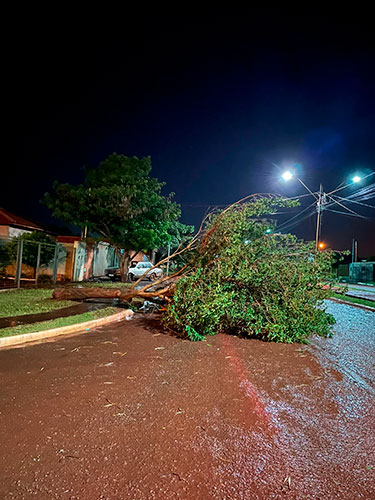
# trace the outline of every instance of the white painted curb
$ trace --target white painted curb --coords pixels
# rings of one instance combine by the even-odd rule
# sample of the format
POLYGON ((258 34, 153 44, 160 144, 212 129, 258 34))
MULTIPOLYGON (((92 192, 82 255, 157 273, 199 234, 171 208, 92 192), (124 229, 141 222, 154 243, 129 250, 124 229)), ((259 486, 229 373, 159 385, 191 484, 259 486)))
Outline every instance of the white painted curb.
POLYGON ((67 326, 42 331, 23 334, 0 338, 0 348, 5 347, 22 344, 28 342, 40 340, 66 334, 82 332, 86 331, 86 329, 91 329, 114 322, 129 319, 135 314, 129 308, 113 315, 67 326))

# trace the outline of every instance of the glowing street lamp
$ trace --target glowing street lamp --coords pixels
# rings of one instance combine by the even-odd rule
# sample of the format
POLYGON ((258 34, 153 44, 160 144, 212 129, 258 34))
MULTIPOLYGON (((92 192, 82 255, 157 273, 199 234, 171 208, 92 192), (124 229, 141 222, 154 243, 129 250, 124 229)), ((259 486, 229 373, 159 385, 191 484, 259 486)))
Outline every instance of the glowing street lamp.
MULTIPOLYGON (((340 202, 331 196, 335 193, 349 187, 354 183, 356 184, 374 175, 375 175, 375 171, 372 172, 366 175, 361 176, 356 174, 345 182, 341 183, 337 188, 327 193, 324 192, 322 184, 320 184, 319 192, 312 192, 308 186, 298 177, 298 172, 292 165, 289 170, 284 171, 280 177, 285 181, 289 181, 293 178, 296 178, 306 190, 311 195, 315 198, 315 203, 317 215, 315 241, 315 250, 323 250, 326 246, 324 242, 319 242, 321 233, 322 216, 322 212, 328 205, 328 208, 331 204, 336 203, 342 206, 354 215, 359 215, 349 209, 340 202)), ((276 164, 275 166, 279 168, 276 164)))
POLYGON ((282 174, 282 178, 286 181, 288 181, 292 179, 293 178, 293 174, 288 170, 286 171, 282 174))

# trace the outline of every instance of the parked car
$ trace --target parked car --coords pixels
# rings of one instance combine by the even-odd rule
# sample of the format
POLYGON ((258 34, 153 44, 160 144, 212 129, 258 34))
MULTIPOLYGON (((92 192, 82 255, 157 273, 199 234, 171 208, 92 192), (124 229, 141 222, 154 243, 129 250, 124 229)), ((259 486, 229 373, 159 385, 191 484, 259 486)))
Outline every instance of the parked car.
MULTIPOLYGON (((129 268, 128 277, 130 281, 135 281, 144 274, 144 279, 148 279, 151 281, 161 277, 163 273, 162 269, 158 268, 152 269, 152 263, 148 262, 133 262, 129 268), (147 272, 147 269, 151 269, 149 272, 147 272)), ((112 267, 105 270, 105 275, 109 277, 113 281, 121 279, 121 275, 119 267, 112 267)))
POLYGON ((139 262, 134 266, 130 266, 128 275, 130 280, 133 281, 144 275, 144 279, 145 277, 151 281, 153 281, 158 278, 159 278, 163 275, 163 271, 159 268, 155 268, 151 269, 153 266, 151 262, 139 262), (147 272, 147 269, 151 270, 147 272))

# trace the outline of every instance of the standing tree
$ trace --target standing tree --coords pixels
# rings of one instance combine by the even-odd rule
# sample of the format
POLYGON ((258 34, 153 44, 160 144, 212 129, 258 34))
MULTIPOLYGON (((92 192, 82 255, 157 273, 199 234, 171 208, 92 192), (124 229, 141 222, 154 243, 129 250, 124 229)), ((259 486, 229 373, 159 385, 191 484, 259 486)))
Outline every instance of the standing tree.
POLYGON ((130 262, 139 251, 149 251, 166 243, 170 238, 168 230, 180 215, 180 206, 173 201, 173 193, 163 197, 161 190, 164 185, 155 178, 150 177, 151 165, 150 157, 140 158, 134 157, 130 158, 113 153, 96 168, 86 169, 85 184, 73 185, 54 182, 52 193, 45 193, 44 202, 52 211, 54 217, 78 226, 87 226, 91 232, 98 234, 115 247, 118 258, 122 281, 126 280, 130 262))
MULTIPOLYGON (((192 240, 194 232, 194 226, 184 224, 178 221, 174 221, 170 226, 168 230, 169 238, 167 245, 160 248, 158 254, 157 253, 158 260, 163 260, 169 255, 173 254, 177 251, 184 248, 192 240)), ((188 254, 181 253, 171 261, 171 271, 173 272, 187 263, 188 254)))

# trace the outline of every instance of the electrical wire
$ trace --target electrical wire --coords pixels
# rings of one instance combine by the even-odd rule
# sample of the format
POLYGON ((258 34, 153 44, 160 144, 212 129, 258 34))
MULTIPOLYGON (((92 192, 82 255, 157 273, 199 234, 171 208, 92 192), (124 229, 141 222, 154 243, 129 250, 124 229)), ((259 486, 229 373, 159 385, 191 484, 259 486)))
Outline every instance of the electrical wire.
POLYGON ((326 211, 332 212, 335 213, 342 215, 350 216, 355 217, 359 217, 368 220, 372 220, 371 218, 359 215, 360 214, 354 214, 343 212, 342 212, 327 208, 326 211))
POLYGON ((374 198, 375 200, 375 183, 373 183, 368 186, 366 186, 347 196, 346 198, 349 199, 366 200, 374 198))
POLYGON ((313 210, 308 213, 300 219, 296 220, 293 222, 287 224, 282 227, 276 227, 276 230, 282 232, 288 231, 293 228, 299 225, 303 222, 308 219, 311 219, 315 214, 315 210, 313 210))
POLYGON ((344 205, 339 201, 338 200, 334 200, 334 198, 330 196, 328 196, 332 201, 332 203, 328 204, 328 206, 332 206, 333 204, 337 204, 349 212, 350 212, 354 215, 358 216, 359 217, 364 217, 362 216, 353 210, 349 208, 344 205))
MULTIPOLYGON (((288 225, 295 219, 302 215, 302 214, 308 210, 314 205, 315 205, 315 200, 313 203, 308 206, 304 209, 297 213, 297 214, 286 221, 282 223, 278 226, 278 229, 281 229, 283 226, 288 225)), ((315 213, 315 210, 314 211, 315 213)))
POLYGON ((341 200, 342 201, 344 201, 357 204, 363 206, 368 207, 374 209, 375 209, 375 206, 364 203, 354 200, 347 198, 341 197, 336 195, 332 198, 337 198, 341 200))
MULTIPOLYGON (((336 192, 352 185, 353 183, 354 182, 349 182, 351 183, 348 183, 343 186, 341 186, 341 184, 334 189, 334 190, 328 193, 325 194, 330 195, 336 192)), ((363 180, 375 174, 375 172, 371 172, 371 173, 361 178, 361 180, 363 180)))

